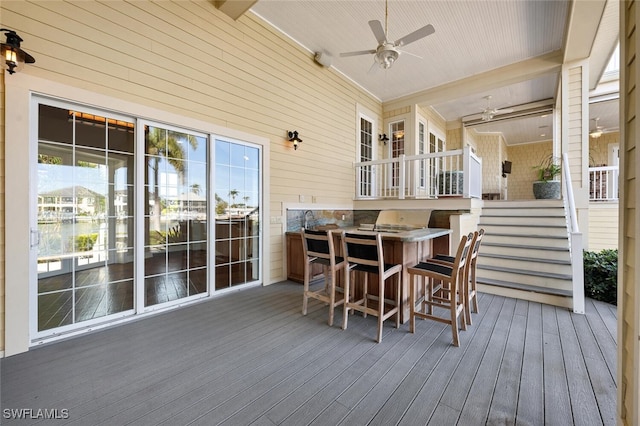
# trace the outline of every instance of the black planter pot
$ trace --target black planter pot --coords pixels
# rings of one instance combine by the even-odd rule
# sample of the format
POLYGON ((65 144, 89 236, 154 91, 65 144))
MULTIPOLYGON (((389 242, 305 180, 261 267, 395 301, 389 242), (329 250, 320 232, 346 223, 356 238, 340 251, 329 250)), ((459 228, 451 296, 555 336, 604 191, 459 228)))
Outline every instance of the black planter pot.
POLYGON ((549 181, 537 181, 533 182, 533 192, 536 199, 561 199, 561 182, 558 180, 551 180, 549 181))

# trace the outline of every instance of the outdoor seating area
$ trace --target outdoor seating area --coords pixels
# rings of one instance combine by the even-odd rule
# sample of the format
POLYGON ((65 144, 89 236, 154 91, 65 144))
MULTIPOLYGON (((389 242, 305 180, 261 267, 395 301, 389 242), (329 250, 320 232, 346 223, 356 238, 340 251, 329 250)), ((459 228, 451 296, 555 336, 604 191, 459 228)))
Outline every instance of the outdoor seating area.
MULTIPOLYGON (((407 324, 384 328, 380 344, 372 339, 373 318, 351 315, 347 330, 327 326, 327 307, 322 303, 310 303, 306 317, 300 314, 303 285, 288 281, 231 293, 191 306, 45 346, 1 360, 3 408, 66 408, 70 417, 50 424, 94 425, 103 424, 277 424, 282 425, 337 424, 431 425, 454 424, 615 424, 616 394, 616 307, 587 299, 586 315, 574 314, 564 308, 479 293, 480 312, 474 315, 474 325, 460 335, 460 347, 452 346, 449 326, 433 321, 417 321, 414 335, 408 332, 407 324)), ((322 279, 311 283, 312 290, 324 287, 322 279)), ((26 424, 20 420, 4 420, 3 424, 26 424)))

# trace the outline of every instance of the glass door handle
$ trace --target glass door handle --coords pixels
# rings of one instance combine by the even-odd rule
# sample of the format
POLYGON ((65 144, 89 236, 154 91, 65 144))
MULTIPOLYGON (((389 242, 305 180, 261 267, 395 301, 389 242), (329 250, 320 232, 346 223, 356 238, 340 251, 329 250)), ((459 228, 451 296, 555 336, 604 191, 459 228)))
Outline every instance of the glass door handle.
POLYGON ((39 246, 40 240, 40 231, 37 229, 31 229, 30 232, 30 248, 33 248, 39 246))

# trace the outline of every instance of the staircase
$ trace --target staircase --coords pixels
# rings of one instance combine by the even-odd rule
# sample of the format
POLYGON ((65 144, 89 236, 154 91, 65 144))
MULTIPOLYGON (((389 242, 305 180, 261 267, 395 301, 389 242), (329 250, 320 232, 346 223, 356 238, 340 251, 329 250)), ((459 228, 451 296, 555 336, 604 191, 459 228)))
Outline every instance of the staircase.
POLYGON ((572 308, 572 274, 567 225, 564 207, 561 200, 538 200, 534 201, 485 201, 478 227, 486 230, 477 261, 477 280, 480 291, 572 308))

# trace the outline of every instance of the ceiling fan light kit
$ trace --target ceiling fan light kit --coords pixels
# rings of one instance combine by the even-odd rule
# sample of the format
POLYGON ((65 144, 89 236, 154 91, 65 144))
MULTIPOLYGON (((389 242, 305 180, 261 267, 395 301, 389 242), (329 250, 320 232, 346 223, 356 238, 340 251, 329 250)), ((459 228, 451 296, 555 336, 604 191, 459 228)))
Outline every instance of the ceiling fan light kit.
POLYGON ((395 49, 392 45, 388 44, 387 45, 383 45, 378 48, 375 57, 376 62, 378 62, 379 66, 384 69, 388 69, 392 66, 399 56, 399 51, 395 49))

